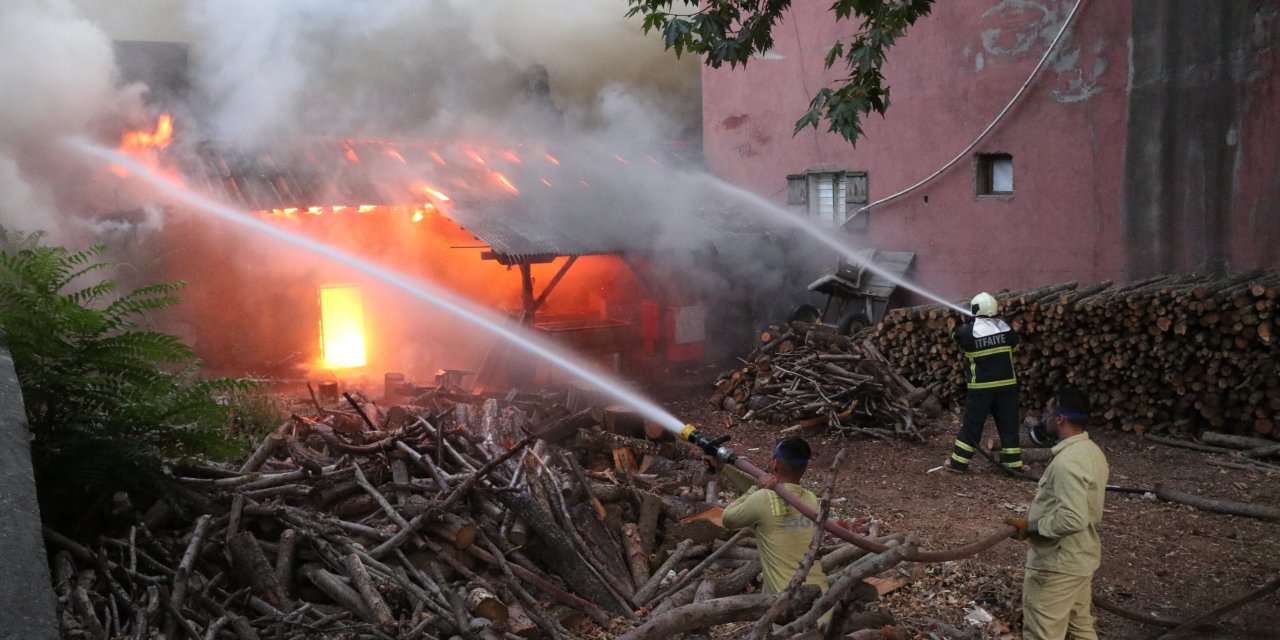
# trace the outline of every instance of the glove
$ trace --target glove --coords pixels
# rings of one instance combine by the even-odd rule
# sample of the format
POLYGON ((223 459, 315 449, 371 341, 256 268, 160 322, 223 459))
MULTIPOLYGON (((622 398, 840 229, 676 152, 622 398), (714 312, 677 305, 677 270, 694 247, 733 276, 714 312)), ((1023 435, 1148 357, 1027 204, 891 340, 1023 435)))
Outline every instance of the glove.
POLYGON ((1008 525, 1013 527, 1017 530, 1011 537, 1016 540, 1026 540, 1028 536, 1028 521, 1024 518, 1006 518, 1004 522, 1008 525))

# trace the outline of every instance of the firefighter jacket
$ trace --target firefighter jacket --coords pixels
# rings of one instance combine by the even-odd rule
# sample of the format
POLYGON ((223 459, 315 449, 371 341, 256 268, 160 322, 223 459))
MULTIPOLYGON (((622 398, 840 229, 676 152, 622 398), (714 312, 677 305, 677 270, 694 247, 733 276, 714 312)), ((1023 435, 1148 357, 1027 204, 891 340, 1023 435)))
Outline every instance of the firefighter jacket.
POLYGON ((1078 576, 1091 576, 1100 564, 1101 548, 1097 527, 1102 518, 1105 493, 1109 475, 1109 468, 1104 454, 1085 432, 1063 440, 1052 448, 1054 456, 1041 478, 1028 514, 1028 521, 1036 525, 1039 535, 1031 537, 1026 568, 1078 576))
POLYGON ((965 376, 968 390, 989 389, 1017 385, 1017 381, 1014 369, 1013 352, 1017 345, 1017 337, 1008 324, 999 318, 977 317, 956 329, 953 336, 964 352, 965 358, 965 376))

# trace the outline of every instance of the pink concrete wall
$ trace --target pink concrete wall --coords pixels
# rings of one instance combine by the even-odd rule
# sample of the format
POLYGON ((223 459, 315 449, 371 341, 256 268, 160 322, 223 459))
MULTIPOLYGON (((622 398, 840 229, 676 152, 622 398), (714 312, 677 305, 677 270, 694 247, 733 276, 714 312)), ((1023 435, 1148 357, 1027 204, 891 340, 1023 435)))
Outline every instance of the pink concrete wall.
MULTIPOLYGON (((885 249, 917 250, 916 281, 948 297, 1069 280, 1092 281, 1123 277, 1124 253, 1119 226, 1123 194, 1129 1, 1086 2, 1059 51, 1003 122, 974 152, 1008 152, 1014 157, 1015 195, 1001 198, 976 197, 974 160, 967 157, 935 181, 900 200, 874 210, 866 232, 849 232, 853 241, 885 249)), ((822 163, 868 171, 871 200, 894 193, 938 169, 974 139, 1026 79, 1074 2, 1067 0, 953 0, 935 3, 934 11, 892 49, 886 74, 892 93, 888 117, 870 117, 856 149, 837 136, 809 129, 793 137, 792 124, 805 110, 813 92, 839 75, 821 69, 829 45, 856 26, 835 22, 826 2, 799 2, 775 33, 775 54, 754 60, 744 69, 704 70, 704 144, 708 168, 715 174, 779 202, 785 202, 785 176, 822 163)))

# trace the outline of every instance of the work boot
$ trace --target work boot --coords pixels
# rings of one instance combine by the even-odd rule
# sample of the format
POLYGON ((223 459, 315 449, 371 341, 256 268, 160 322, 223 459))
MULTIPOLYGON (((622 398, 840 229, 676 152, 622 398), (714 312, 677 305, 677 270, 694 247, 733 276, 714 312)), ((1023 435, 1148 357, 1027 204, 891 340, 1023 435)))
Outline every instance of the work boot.
POLYGON ((969 470, 967 465, 961 466, 953 466, 953 459, 947 458, 942 465, 943 469, 952 473, 961 474, 967 474, 969 470))

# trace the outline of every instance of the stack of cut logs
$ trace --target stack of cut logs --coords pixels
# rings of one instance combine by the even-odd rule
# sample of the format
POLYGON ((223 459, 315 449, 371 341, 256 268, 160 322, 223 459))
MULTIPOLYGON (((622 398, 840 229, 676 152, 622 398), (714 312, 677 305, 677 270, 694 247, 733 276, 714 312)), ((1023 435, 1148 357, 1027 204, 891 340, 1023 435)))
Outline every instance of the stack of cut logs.
MULTIPOLYGON (((1001 316, 1012 324, 1022 343, 1016 357, 1024 407, 1039 408, 1053 390, 1069 383, 1086 389, 1094 404, 1095 421, 1129 431, 1186 431, 1206 427, 1243 434, 1272 435, 1280 418, 1280 321, 1276 316, 1280 275, 1257 271, 1233 277, 1163 276, 1115 287, 1106 282, 1080 287, 1074 282, 998 295, 1001 316)), ((964 320, 959 313, 940 305, 892 310, 876 329, 875 340, 890 361, 909 379, 948 403, 958 400, 963 390, 962 354, 951 338, 952 329, 964 320)))
MULTIPOLYGON (((311 638, 575 638, 620 634, 638 640, 763 616, 777 596, 746 593, 762 567, 749 532, 731 535, 716 523, 716 483, 686 446, 644 438, 644 420, 615 408, 571 410, 564 396, 530 412, 494 399, 467 398, 426 395, 388 410, 348 397, 349 408, 321 408, 311 417, 296 415, 265 439, 241 466, 186 466, 180 479, 203 503, 198 517, 179 518, 163 506, 135 513, 122 495, 113 533, 85 545, 48 529, 63 638, 153 637, 204 639, 311 638)), ((894 554, 867 554, 847 545, 823 549, 821 560, 830 575, 853 580, 874 599, 878 587, 860 579, 895 567, 910 541, 902 541, 894 554)), ((812 623, 824 610, 815 590, 794 593, 789 612, 776 620, 812 623)), ((892 621, 865 614, 846 616, 846 628, 882 627, 892 621)))
POLYGON ((916 411, 937 401, 928 401, 928 394, 899 375, 872 343, 840 335, 833 326, 792 322, 787 324, 771 326, 760 335, 760 344, 744 361, 744 367, 721 374, 709 399, 713 405, 747 419, 755 417, 779 424, 792 424, 800 428, 827 427, 842 433, 857 433, 881 438, 898 437, 921 438, 915 423, 916 411))

